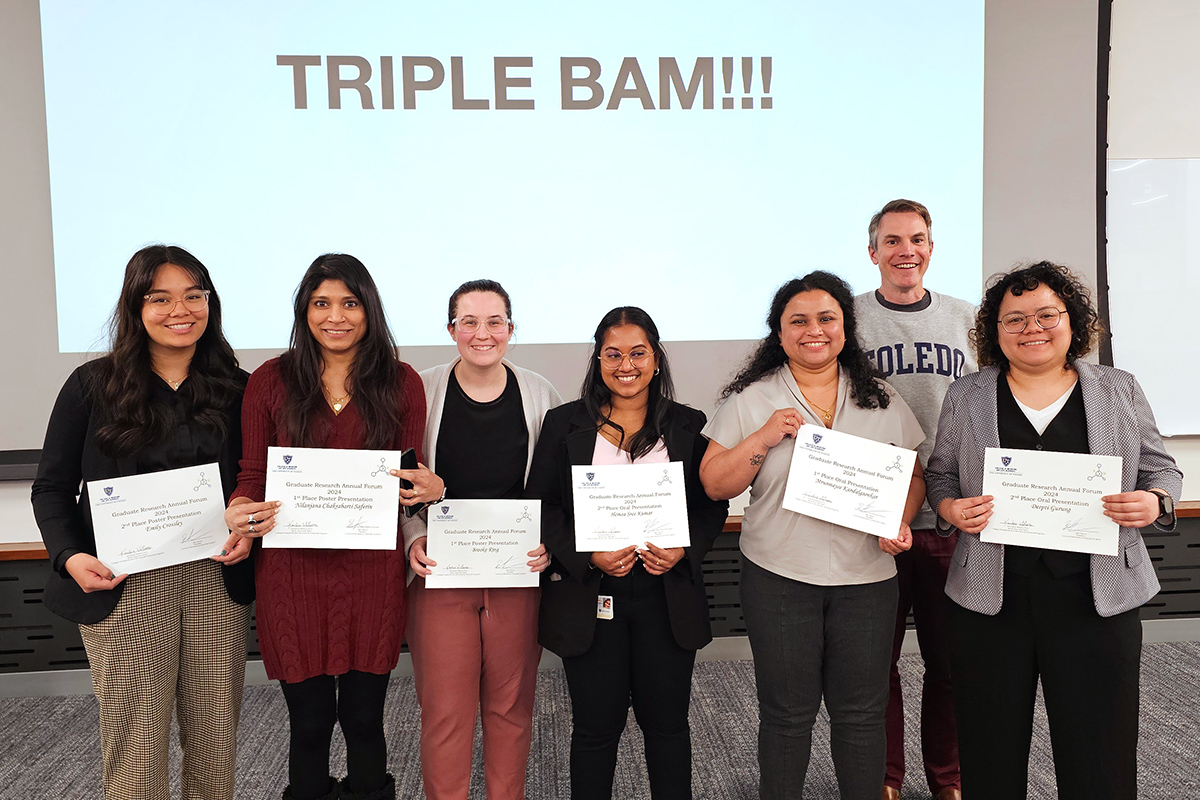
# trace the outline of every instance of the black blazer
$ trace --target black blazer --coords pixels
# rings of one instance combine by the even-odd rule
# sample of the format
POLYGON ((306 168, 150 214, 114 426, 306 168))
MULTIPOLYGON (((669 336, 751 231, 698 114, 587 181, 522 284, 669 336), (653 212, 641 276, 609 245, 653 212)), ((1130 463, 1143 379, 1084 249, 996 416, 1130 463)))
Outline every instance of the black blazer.
MULTIPOLYGON (((584 654, 591 647, 596 621, 596 603, 603 572, 590 566, 590 553, 575 551, 571 465, 591 465, 597 432, 596 421, 590 418, 581 400, 548 411, 537 443, 526 488, 526 496, 542 500, 542 538, 553 560, 540 579, 542 592, 539 619, 539 643, 562 657, 584 654)), ((726 522, 728 502, 709 499, 700 482, 699 467, 708 442, 700 433, 707 419, 701 411, 673 403, 663 436, 670 459, 683 462, 691 543, 676 566, 662 576, 672 631, 677 644, 687 649, 699 649, 712 640, 707 597, 700 564, 726 522)))
MULTIPOLYGON (((90 387, 98 362, 92 361, 76 369, 62 387, 51 415, 32 493, 35 516, 48 554, 51 572, 42 602, 49 610, 73 622, 91 625, 108 617, 123 593, 124 581, 112 590, 84 593, 64 567, 68 558, 78 552, 96 553, 86 482, 139 474, 137 454, 114 458, 102 452, 95 436, 104 419, 90 387)), ((218 459, 226 502, 236 483, 241 452, 240 397, 227 411, 227 433, 218 459)), ((254 578, 251 558, 234 565, 221 568, 227 593, 233 601, 246 605, 254 600, 254 578)), ((239 370, 239 381, 244 384, 249 375, 239 370)), ((195 465, 207 462, 195 459, 195 465)))

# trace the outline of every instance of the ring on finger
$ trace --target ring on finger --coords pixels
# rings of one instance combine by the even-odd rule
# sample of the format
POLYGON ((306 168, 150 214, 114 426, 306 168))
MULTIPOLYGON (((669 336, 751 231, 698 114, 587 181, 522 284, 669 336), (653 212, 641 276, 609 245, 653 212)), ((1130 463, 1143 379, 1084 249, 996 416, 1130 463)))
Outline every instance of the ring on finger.
POLYGON ((253 525, 250 525, 249 527, 249 531, 250 533, 254 533, 255 531, 255 529, 253 525))

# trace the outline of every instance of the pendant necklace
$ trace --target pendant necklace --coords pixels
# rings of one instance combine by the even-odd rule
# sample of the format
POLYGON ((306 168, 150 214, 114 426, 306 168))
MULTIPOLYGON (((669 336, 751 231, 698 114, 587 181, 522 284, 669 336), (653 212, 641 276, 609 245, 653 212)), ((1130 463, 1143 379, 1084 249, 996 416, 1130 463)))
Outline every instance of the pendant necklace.
POLYGON ((182 378, 177 381, 169 379, 161 373, 156 373, 171 387, 173 391, 178 391, 182 383, 189 377, 185 374, 182 378))
POLYGON ((323 384, 323 388, 328 397, 330 405, 336 416, 343 410, 350 397, 350 394, 340 397, 336 397, 323 384))
POLYGON ((807 403, 819 412, 821 417, 827 422, 833 421, 833 414, 832 410, 827 410, 818 405, 809 398, 801 389, 801 393, 807 403))

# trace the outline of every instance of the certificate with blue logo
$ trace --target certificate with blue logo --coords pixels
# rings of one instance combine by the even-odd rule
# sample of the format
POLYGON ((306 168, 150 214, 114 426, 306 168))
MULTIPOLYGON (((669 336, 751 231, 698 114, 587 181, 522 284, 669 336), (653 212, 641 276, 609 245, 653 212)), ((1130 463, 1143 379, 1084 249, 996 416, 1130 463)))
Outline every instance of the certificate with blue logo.
POLYGON ((985 448, 983 495, 993 495, 993 515, 980 535, 981 541, 1075 552, 1115 556, 1118 552, 1119 525, 1103 514, 1102 496, 1121 493, 1122 461, 1121 457, 1001 448, 985 448))
POLYGON ((528 553, 539 546, 541 531, 541 509, 539 500, 502 500, 464 499, 447 500, 427 508, 427 556, 437 562, 424 582, 427 588, 469 588, 536 587, 541 575, 530 570, 528 553))
POLYGON ((782 508, 883 538, 897 539, 917 455, 914 451, 841 432, 806 424, 797 432, 782 508))
POLYGON ((621 549, 632 544, 643 545, 648 542, 663 548, 691 546, 682 462, 660 463, 600 465, 572 465, 572 475, 576 548, 580 552, 607 552, 621 549))
POLYGON ((389 474, 390 469, 399 469, 401 453, 395 451, 268 447, 266 500, 281 502, 275 529, 262 537, 263 548, 302 548, 396 550, 399 521, 399 479, 389 474))
POLYGON ((98 559, 116 574, 132 574, 219 555, 229 534, 224 522, 225 505, 218 463, 88 482, 87 486, 98 559))

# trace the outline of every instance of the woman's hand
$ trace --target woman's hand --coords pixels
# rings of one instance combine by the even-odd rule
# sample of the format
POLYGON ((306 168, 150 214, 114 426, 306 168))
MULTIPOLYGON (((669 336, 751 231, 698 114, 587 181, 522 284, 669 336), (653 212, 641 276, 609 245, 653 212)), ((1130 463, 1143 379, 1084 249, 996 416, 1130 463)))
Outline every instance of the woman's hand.
POLYGON ((242 537, 257 538, 271 531, 275 526, 277 513, 282 504, 277 501, 271 501, 256 503, 243 495, 232 499, 224 514, 226 526, 232 532, 242 537))
POLYGON ((542 572, 549 566, 551 559, 543 542, 536 548, 526 554, 532 559, 527 563, 533 573, 538 573, 542 572))
POLYGON ((629 574, 636 560, 637 545, 631 545, 621 550, 608 552, 592 552, 590 559, 591 563, 608 575, 615 577, 622 577, 629 574))
POLYGON ((956 527, 962 532, 977 534, 985 528, 992 514, 993 504, 993 495, 954 499, 947 498, 942 500, 938 508, 938 513, 945 522, 956 527))
POLYGON ((426 579, 431 573, 430 567, 436 566, 436 561, 429 558, 426 552, 427 537, 423 536, 414 540, 409 550, 409 562, 416 575, 426 579))
POLYGON ((413 489, 399 489, 400 503, 405 506, 409 506, 432 503, 441 499, 445 490, 445 485, 443 480, 424 465, 418 462, 417 469, 393 469, 388 471, 391 475, 413 483, 413 489))
POLYGON ((1123 527, 1141 528, 1150 525, 1160 516, 1160 507, 1159 496, 1152 492, 1140 490, 1101 497, 1105 514, 1123 527))
POLYGON ((652 575, 663 575, 675 566, 685 555, 685 550, 681 547, 662 549, 651 543, 646 543, 644 550, 637 551, 637 555, 641 560, 646 571, 652 575))
POLYGON ((799 411, 795 408, 785 408, 776 410, 758 432, 763 445, 768 448, 776 446, 785 438, 794 438, 804 421, 799 411))
POLYGON ((907 523, 902 523, 900 528, 898 537, 894 539, 879 538, 879 546, 882 551, 892 556, 896 556, 905 551, 909 550, 913 543, 913 539, 910 527, 907 523))
POLYGON ((65 568, 82 590, 86 593, 113 589, 126 578, 127 574, 115 576, 110 569, 91 554, 81 552, 73 555, 65 562, 65 568))
POLYGON ((228 566, 238 563, 250 556, 254 539, 231 532, 221 553, 212 557, 213 560, 228 566))

